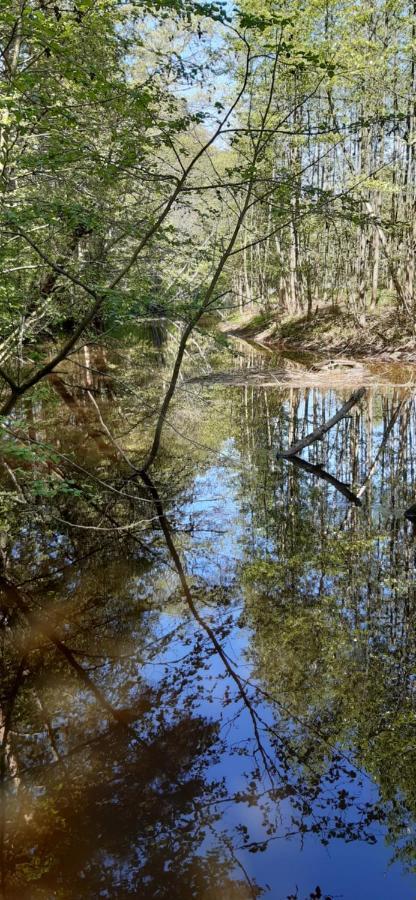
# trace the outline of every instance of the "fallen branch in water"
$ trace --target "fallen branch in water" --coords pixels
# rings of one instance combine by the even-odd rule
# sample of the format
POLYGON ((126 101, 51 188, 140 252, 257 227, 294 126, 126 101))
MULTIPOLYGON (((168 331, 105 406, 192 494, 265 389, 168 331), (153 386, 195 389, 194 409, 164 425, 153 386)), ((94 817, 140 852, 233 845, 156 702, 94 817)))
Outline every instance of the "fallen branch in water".
POLYGON ((322 479, 330 484, 346 498, 351 503, 359 507, 363 505, 358 496, 344 483, 340 481, 334 476, 333 476, 318 464, 312 464, 296 456, 290 456, 289 459, 290 463, 315 476, 322 479))
POLYGON ((328 421, 285 451, 276 453, 278 458, 287 458, 296 456, 306 447, 318 440, 339 421, 346 416, 350 409, 362 399, 366 393, 366 388, 363 387, 353 393, 349 399, 328 421))

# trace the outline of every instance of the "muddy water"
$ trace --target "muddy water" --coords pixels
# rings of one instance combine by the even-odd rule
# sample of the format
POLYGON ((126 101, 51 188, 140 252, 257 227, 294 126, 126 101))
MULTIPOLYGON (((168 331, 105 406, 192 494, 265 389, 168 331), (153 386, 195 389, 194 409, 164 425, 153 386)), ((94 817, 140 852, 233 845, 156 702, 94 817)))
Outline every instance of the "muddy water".
MULTIPOLYGON (((340 898, 347 900, 413 900, 416 896, 415 537, 403 511, 415 500, 416 405, 400 369, 370 386, 364 403, 301 456, 355 493, 357 504, 318 473, 276 458, 276 453, 330 417, 349 394, 345 384, 303 387, 184 382, 178 390, 150 487, 136 483, 117 445, 138 465, 154 427, 153 414, 175 352, 163 340, 151 351, 119 347, 117 352, 77 359, 78 371, 67 369, 27 406, 16 425, 34 456, 8 454, 7 461, 19 482, 36 475, 40 486, 37 502, 15 503, 3 547, 1 675, 2 741, 1 886, 6 898, 151 898, 213 900, 340 898), (144 360, 158 369, 150 385, 144 360), (104 420, 118 441, 112 444, 102 425, 104 420), (86 390, 96 399, 102 422, 86 390)), ((198 345, 191 349, 184 376, 200 372, 287 367, 287 361, 237 349, 214 351, 198 345)))

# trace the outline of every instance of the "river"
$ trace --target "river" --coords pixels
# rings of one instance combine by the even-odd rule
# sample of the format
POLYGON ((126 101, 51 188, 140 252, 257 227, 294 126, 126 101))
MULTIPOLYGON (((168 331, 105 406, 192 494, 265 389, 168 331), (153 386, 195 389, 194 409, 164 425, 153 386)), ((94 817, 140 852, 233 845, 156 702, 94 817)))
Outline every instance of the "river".
POLYGON ((39 482, 38 507, 27 516, 24 496, 2 541, 7 583, 2 595, 2 751, 1 886, 6 898, 165 898, 169 900, 242 900, 261 897, 277 900, 414 900, 416 893, 415 535, 403 512, 416 500, 416 411, 411 368, 374 366, 365 399, 320 440, 302 451, 303 460, 321 469, 308 470, 275 455, 339 410, 353 388, 339 379, 307 384, 302 358, 291 360, 237 343, 213 345, 202 337, 190 347, 182 379, 165 425, 161 451, 151 473, 151 485, 138 484, 130 464, 143 457, 154 427, 154 413, 172 366, 176 337, 164 334, 120 343, 110 351, 90 347, 61 370, 10 426, 25 437, 26 455, 5 457, 16 478, 29 467, 39 482), (293 374, 284 385, 246 373, 288 370, 293 374), (324 480, 322 469, 340 484, 324 480))

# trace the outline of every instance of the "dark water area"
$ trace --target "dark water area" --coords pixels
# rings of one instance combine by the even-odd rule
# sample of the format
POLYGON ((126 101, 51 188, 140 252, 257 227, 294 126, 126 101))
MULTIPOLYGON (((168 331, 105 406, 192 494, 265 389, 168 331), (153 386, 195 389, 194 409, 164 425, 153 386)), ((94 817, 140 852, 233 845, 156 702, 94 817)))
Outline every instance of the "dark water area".
MULTIPOLYGON (((157 405, 175 354, 166 336, 153 347, 120 348, 114 355, 91 349, 64 371, 26 409, 26 436, 41 453, 53 446, 57 458, 47 465, 62 469, 63 456, 89 472, 89 501, 77 494, 77 470, 65 493, 40 491, 36 514, 17 509, 12 532, 3 539, 4 573, 1 597, 1 784, 0 859, 2 896, 9 898, 165 898, 169 900, 244 900, 261 897, 277 900, 414 900, 416 896, 416 799, 415 534, 403 511, 416 500, 416 403, 398 368, 381 385, 371 384, 364 401, 301 455, 306 462, 319 466, 354 493, 360 503, 352 503, 332 482, 275 455, 330 417, 352 393, 345 385, 271 387, 188 383, 194 370, 285 365, 285 361, 238 347, 210 350, 198 339, 185 363, 185 373, 165 428, 161 453, 151 473, 152 488, 136 484, 118 447, 137 463, 149 445, 157 405), (157 376, 149 379, 148 361, 157 367, 157 376), (112 444, 102 422, 118 437, 112 444), (120 382, 132 372, 128 390, 120 382)), ((6 456, 9 468, 18 472, 17 460, 6 456)), ((39 458, 29 464, 43 472, 39 458)))

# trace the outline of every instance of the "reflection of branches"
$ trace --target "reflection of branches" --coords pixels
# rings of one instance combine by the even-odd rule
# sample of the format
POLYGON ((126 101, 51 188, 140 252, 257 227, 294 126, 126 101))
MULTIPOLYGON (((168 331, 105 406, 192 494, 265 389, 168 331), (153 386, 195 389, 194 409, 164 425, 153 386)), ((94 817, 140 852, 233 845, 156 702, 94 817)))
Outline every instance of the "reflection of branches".
POLYGON ((372 464, 362 484, 357 493, 358 498, 362 496, 366 490, 368 485, 376 471, 378 467, 380 458, 399 415, 406 401, 402 400, 398 404, 395 411, 394 411, 388 424, 385 429, 380 446, 375 456, 372 464))
MULTIPOLYGON (((385 428, 381 442, 368 472, 365 478, 357 492, 357 497, 359 501, 357 505, 361 505, 361 501, 360 499, 364 494, 377 470, 383 453, 391 433, 397 420, 399 415, 405 404, 409 402, 408 400, 401 400, 398 404, 389 421, 385 428)), ((342 527, 346 525, 350 519, 352 509, 349 509, 342 527)))
POLYGON ((52 756, 54 761, 62 763, 63 768, 65 769, 65 763, 60 752, 54 728, 48 711, 44 701, 38 691, 33 687, 33 693, 43 721, 45 726, 46 732, 48 736, 51 748, 52 756))
POLYGON ((353 393, 349 399, 333 416, 311 433, 290 447, 287 451, 279 452, 276 456, 286 458, 296 456, 305 448, 318 440, 322 439, 323 435, 333 427, 338 422, 345 417, 349 410, 361 400, 367 392, 363 387, 353 393))
MULTIPOLYGON (((260 892, 258 887, 250 877, 246 868, 236 854, 236 849, 246 849, 241 847, 237 848, 233 847, 231 839, 225 836, 224 838, 224 842, 229 852, 231 858, 234 863, 241 871, 251 896, 252 900, 257 900, 260 892)), ((264 893, 262 889, 260 893, 264 893)))
MULTIPOLYGON (((111 377, 111 381, 120 385, 124 391, 136 395, 134 388, 123 379, 117 376, 112 372, 110 376, 104 371, 91 366, 86 366, 82 364, 77 360, 72 360, 73 365, 103 377, 111 377)), ((172 430, 183 440, 191 445, 211 453, 216 453, 215 449, 205 444, 203 444, 191 438, 188 434, 184 434, 166 415, 163 423, 172 430)), ((125 452, 119 445, 119 439, 115 439, 113 435, 107 433, 108 425, 103 422, 103 426, 110 440, 120 453, 124 456, 125 452)), ((140 401, 143 406, 147 407, 147 413, 144 414, 147 418, 153 417, 155 410, 153 405, 141 397, 140 401)), ((128 427, 122 434, 122 436, 128 435, 138 427, 143 421, 143 415, 141 419, 128 427)), ((114 355, 116 353, 115 348, 111 348, 114 355)), ((102 418, 101 410, 98 410, 100 418, 102 418)), ((182 391, 185 383, 184 381, 181 386, 182 391)), ((131 460, 128 465, 131 467, 131 460)), ((211 311, 214 308, 210 307, 211 311)), ((170 320, 173 324, 177 325, 170 320)))
POLYGON ((328 472, 319 464, 312 464, 304 460, 300 457, 294 456, 290 456, 286 460, 299 468, 329 483, 347 499, 351 503, 357 506, 362 506, 361 501, 357 495, 351 491, 347 485, 339 480, 328 472))
MULTIPOLYGON (((273 782, 272 774, 276 771, 276 765, 263 745, 260 735, 260 730, 267 732, 279 745, 285 758, 287 751, 301 762, 306 770, 310 771, 312 778, 316 780, 316 772, 306 758, 301 758, 292 741, 285 740, 272 725, 263 718, 259 711, 255 709, 247 691, 247 685, 252 686, 248 680, 240 676, 233 667, 214 631, 197 610, 187 579, 181 559, 173 540, 170 525, 165 512, 161 498, 154 483, 146 471, 137 471, 149 492, 154 504, 156 513, 170 554, 173 561, 173 566, 179 577, 183 594, 190 610, 198 625, 203 629, 221 660, 227 673, 234 683, 252 722, 257 749, 262 759, 264 768, 268 775, 272 786, 273 782)), ((110 441, 117 446, 110 430, 104 421, 97 406, 101 422, 110 441)), ((342 485, 348 495, 356 501, 355 495, 342 485)), ((341 484, 329 474, 325 473, 336 485, 341 484)), ((128 456, 124 457, 130 468, 134 468, 128 456)), ((294 787, 292 793, 297 794, 301 800, 301 792, 294 787)), ((255 691, 259 692, 258 687, 254 685, 255 691)), ((350 766, 354 765, 348 760, 350 766)))
POLYGON ((38 616, 35 620, 30 612, 29 606, 21 591, 8 579, 0 574, 0 586, 4 591, 7 597, 20 612, 25 622, 34 628, 37 628, 42 635, 55 646, 64 657, 77 676, 79 681, 91 692, 105 711, 118 722, 126 723, 130 715, 124 710, 115 709, 107 700, 103 693, 76 659, 74 654, 60 638, 52 628, 45 627, 38 616))
MULTIPOLYGON (((360 775, 371 783, 376 784, 375 779, 363 769, 354 761, 337 745, 336 747, 321 730, 320 728, 312 724, 296 713, 280 700, 279 700, 268 691, 256 684, 256 691, 270 702, 277 706, 289 717, 307 731, 309 731, 314 740, 318 739, 320 743, 324 744, 332 753, 336 753, 347 765, 354 768, 360 775)), ((251 685, 250 679, 244 679, 245 683, 251 685)))
MULTIPOLYGON (((197 610, 191 593, 180 557, 173 540, 169 523, 165 513, 162 501, 155 485, 149 475, 147 469, 155 458, 158 452, 164 420, 163 409, 167 410, 176 382, 173 375, 165 398, 157 424, 154 441, 148 458, 144 468, 137 472, 151 495, 157 516, 176 570, 179 577, 183 593, 192 614, 195 619, 208 636, 211 642, 222 661, 227 672, 236 685, 240 697, 250 716, 257 745, 265 769, 272 784, 271 766, 273 764, 261 741, 258 723, 258 715, 253 707, 241 678, 231 665, 228 657, 217 638, 214 631, 197 610)), ((178 377, 186 341, 183 335, 174 368, 174 374, 178 377)), ((104 421, 97 405, 94 401, 102 426, 113 445, 120 449, 110 430, 104 421)), ((125 453, 121 451, 130 468, 135 468, 125 453)))
MULTIPOLYGON (((132 502, 136 499, 133 495, 119 490, 108 482, 102 480, 94 473, 77 463, 53 445, 49 443, 33 438, 11 428, 3 423, 1 423, 1 429, 19 441, 30 446, 34 446, 47 451, 63 460, 64 463, 87 478, 91 480, 105 490, 132 502)), ((150 502, 144 498, 140 498, 140 502, 150 502)))
POLYGON ((116 440, 112 434, 110 430, 106 424, 103 418, 99 407, 92 393, 88 389, 87 394, 91 402, 94 406, 97 412, 98 417, 101 425, 110 442, 116 451, 127 464, 131 468, 135 471, 135 468, 127 455, 116 440))
POLYGON ((166 543, 172 558, 179 577, 184 597, 193 616, 200 626, 204 630, 221 660, 228 674, 237 686, 237 690, 252 721, 257 747, 263 762, 265 770, 272 782, 272 778, 270 766, 272 762, 261 741, 258 724, 258 717, 249 698, 241 678, 231 665, 228 657, 211 627, 199 613, 194 602, 180 557, 172 538, 170 527, 160 498, 156 487, 147 472, 141 471, 141 477, 153 500, 166 543))

